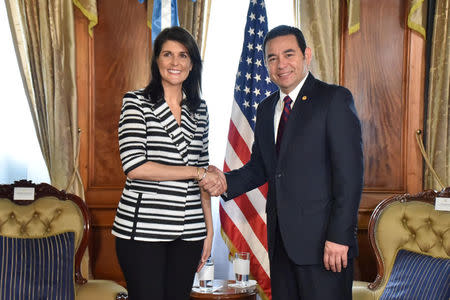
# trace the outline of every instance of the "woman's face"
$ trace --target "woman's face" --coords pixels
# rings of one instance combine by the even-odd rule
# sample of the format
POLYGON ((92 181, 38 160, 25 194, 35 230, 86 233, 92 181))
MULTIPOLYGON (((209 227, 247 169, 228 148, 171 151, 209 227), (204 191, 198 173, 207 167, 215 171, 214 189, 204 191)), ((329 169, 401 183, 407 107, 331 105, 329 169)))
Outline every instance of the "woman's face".
POLYGON ((179 85, 180 87, 184 81, 188 76, 192 68, 192 64, 187 48, 182 44, 176 41, 169 40, 163 43, 160 54, 157 59, 157 63, 161 77, 163 87, 168 85, 175 86, 179 85))

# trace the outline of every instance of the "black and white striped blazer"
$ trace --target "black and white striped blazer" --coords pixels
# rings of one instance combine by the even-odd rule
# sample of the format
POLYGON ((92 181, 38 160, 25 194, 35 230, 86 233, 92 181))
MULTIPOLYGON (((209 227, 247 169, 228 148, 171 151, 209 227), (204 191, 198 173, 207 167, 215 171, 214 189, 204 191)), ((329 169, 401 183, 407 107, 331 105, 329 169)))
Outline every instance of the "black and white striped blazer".
MULTIPOLYGON (((209 121, 206 103, 203 99, 198 109, 194 112, 190 111, 186 104, 182 103, 181 125, 179 126, 166 102, 162 100, 155 104, 150 102, 141 90, 126 93, 123 99, 118 131, 120 156, 125 174, 148 161, 169 165, 182 166, 187 165, 192 166, 207 167, 209 163, 208 146, 208 137, 209 121)), ((189 241, 200 240, 206 238, 206 230, 202 208, 198 183, 194 180, 162 181, 134 180, 127 178, 123 192, 117 210, 112 232, 116 237, 145 241, 171 241, 179 238, 189 241)))

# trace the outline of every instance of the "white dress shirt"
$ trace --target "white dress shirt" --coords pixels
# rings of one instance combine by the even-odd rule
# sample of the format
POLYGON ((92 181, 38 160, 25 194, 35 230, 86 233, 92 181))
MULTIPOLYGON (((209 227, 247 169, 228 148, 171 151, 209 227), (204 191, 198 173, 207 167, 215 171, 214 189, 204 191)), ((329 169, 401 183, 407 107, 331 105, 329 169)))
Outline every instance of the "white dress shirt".
MULTIPOLYGON (((276 143, 277 137, 278 128, 283 109, 284 109, 284 102, 283 100, 288 94, 283 93, 280 89, 280 97, 275 107, 274 118, 274 143, 276 143)), ((292 99, 291 108, 292 109, 294 105, 298 95, 307 78, 309 74, 309 71, 308 73, 302 81, 289 93, 289 97, 292 99)))

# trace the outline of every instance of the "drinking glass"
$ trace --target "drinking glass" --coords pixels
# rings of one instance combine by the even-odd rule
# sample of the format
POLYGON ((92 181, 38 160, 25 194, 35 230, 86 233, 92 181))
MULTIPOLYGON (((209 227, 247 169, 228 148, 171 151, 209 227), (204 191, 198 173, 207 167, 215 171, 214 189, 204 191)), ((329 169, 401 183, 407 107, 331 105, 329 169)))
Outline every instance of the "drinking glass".
POLYGON ((198 274, 199 286, 200 290, 205 291, 212 289, 213 285, 214 275, 214 262, 212 258, 213 257, 209 257, 205 264, 199 272, 198 274))
POLYGON ((237 285, 242 286, 244 287, 248 285, 249 281, 250 261, 250 253, 246 252, 236 252, 235 255, 233 263, 233 267, 235 275, 236 283, 237 285))

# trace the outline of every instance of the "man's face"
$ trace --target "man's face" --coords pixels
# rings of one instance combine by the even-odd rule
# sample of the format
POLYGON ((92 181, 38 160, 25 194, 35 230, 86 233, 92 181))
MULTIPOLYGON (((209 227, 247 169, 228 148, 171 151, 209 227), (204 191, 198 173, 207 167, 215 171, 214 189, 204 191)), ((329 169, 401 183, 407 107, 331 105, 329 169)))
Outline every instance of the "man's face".
POLYGON ((283 93, 288 94, 299 84, 308 73, 308 69, 311 59, 311 49, 306 47, 304 56, 294 35, 290 34, 291 35, 280 36, 270 40, 267 42, 265 51, 266 55, 265 59, 269 74, 272 81, 279 86, 280 89, 283 93))

